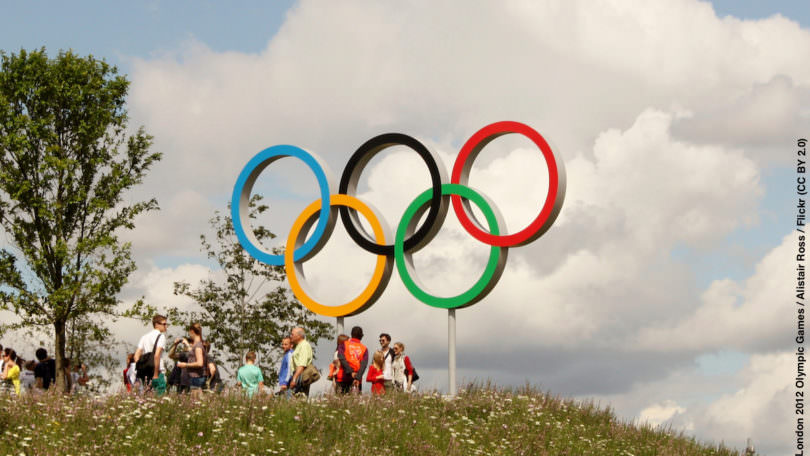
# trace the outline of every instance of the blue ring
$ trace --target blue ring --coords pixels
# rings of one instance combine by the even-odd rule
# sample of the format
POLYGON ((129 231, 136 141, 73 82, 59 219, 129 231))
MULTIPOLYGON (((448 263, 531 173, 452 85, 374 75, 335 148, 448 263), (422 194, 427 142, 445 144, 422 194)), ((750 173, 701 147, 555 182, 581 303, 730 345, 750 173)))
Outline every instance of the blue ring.
POLYGON ((308 152, 298 147, 290 145, 275 145, 262 150, 247 163, 239 175, 234 188, 231 203, 231 217, 236 235, 241 245, 251 256, 264 263, 275 266, 284 266, 284 255, 277 255, 269 253, 254 243, 255 238, 252 234, 248 236, 245 230, 245 225, 250 229, 248 204, 253 185, 256 179, 267 166, 277 159, 284 157, 295 157, 304 162, 313 172, 317 178, 321 194, 321 208, 318 221, 310 238, 294 252, 294 260, 298 261, 310 254, 324 235, 330 220, 330 189, 326 174, 320 163, 308 152))

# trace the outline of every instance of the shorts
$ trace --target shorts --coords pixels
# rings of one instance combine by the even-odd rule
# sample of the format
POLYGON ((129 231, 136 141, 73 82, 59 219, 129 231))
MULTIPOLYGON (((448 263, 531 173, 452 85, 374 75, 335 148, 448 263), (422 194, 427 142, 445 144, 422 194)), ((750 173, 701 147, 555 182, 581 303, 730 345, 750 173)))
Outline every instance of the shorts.
POLYGON ((205 386, 206 382, 206 381, 205 377, 191 377, 190 380, 190 389, 194 390, 195 389, 201 389, 205 386))
POLYGON ((162 371, 157 378, 151 380, 151 387, 158 397, 166 393, 167 388, 167 384, 165 376, 162 371))

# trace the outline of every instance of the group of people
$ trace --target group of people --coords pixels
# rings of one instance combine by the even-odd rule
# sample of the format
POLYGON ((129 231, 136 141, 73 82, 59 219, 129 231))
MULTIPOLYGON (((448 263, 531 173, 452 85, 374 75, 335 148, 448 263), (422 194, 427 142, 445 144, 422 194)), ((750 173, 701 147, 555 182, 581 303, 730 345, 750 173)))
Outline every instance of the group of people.
MULTIPOLYGON (((55 385, 57 372, 55 360, 48 356, 46 348, 38 348, 35 353, 36 360, 26 360, 19 356, 15 350, 10 347, 3 348, 0 344, 0 352, 2 356, 0 360, 0 379, 2 387, 10 389, 17 395, 39 391, 45 391, 55 385)), ((86 366, 80 362, 71 367, 71 360, 67 358, 63 360, 64 368, 61 373, 66 387, 66 391, 74 393, 80 391, 87 383, 89 379, 86 366)))
POLYGON ((337 345, 332 362, 329 367, 329 374, 327 378, 333 382, 333 388, 336 393, 343 394, 362 391, 363 375, 367 366, 368 372, 365 381, 371 384, 371 393, 379 395, 396 390, 408 392, 412 391, 414 382, 419 378, 408 356, 404 356, 405 346, 402 342, 397 342, 391 345, 391 335, 382 332, 379 337, 380 349, 376 350, 371 357, 371 363, 368 367, 369 356, 369 349, 361 342, 364 335, 362 327, 356 326, 351 329, 351 337, 344 334, 339 335, 337 339, 337 345))
MULTIPOLYGON (((160 396, 173 386, 180 392, 189 391, 196 396, 206 389, 221 390, 223 386, 216 363, 209 357, 210 345, 203 338, 200 323, 193 323, 187 328, 188 338, 177 338, 168 350, 168 357, 176 361, 173 369, 167 379, 166 368, 162 358, 166 345, 167 317, 157 314, 152 320, 153 330, 141 337, 135 352, 128 355, 123 380, 129 392, 135 388, 152 390, 160 396), (151 362, 138 361, 144 359, 151 362)), ((356 326, 351 329, 351 337, 341 334, 337 339, 337 345, 329 367, 328 380, 332 382, 332 391, 339 394, 362 391, 363 380, 371 384, 371 394, 381 394, 395 390, 412 392, 414 382, 419 378, 408 356, 404 356, 405 346, 401 341, 391 344, 392 338, 388 333, 382 333, 379 338, 380 348, 371 354, 362 341, 364 335, 361 327, 356 326)), ((282 355, 279 368, 279 390, 276 394, 286 396, 299 395, 308 396, 312 384, 320 378, 320 373, 313 364, 314 352, 303 328, 296 327, 281 341, 282 355)), ((257 353, 250 351, 244 357, 245 364, 238 369, 235 382, 250 397, 264 392, 265 382, 261 369, 256 365, 257 353)))
POLYGON ((224 387, 217 365, 209 355, 211 344, 203 339, 202 328, 199 323, 193 323, 187 327, 188 337, 175 338, 166 355, 176 362, 167 379, 166 366, 161 356, 166 350, 166 332, 169 326, 167 316, 155 315, 152 320, 153 330, 141 337, 135 352, 127 355, 126 367, 123 372, 123 381, 127 391, 140 390, 152 390, 159 395, 165 394, 169 388, 175 387, 178 392, 189 392, 194 396, 199 396, 204 389, 219 391, 224 387))
MULTIPOLYGON (((187 337, 176 338, 167 349, 168 318, 162 314, 152 317, 152 330, 141 337, 135 351, 128 354, 123 372, 123 383, 128 391, 152 391, 159 396, 172 389, 198 396, 205 390, 221 391, 224 386, 216 363, 209 354, 211 345, 204 339, 201 324, 193 323, 187 327, 187 337), (168 373, 163 354, 175 361, 172 370, 168 373)), ((381 394, 395 390, 411 391, 418 376, 409 358, 404 355, 405 346, 402 342, 391 343, 391 336, 385 332, 379 335, 380 348, 372 353, 362 342, 364 333, 361 327, 354 326, 350 336, 339 334, 327 377, 332 384, 331 390, 338 394, 361 393, 364 380, 371 384, 371 394, 381 394)), ((296 327, 280 342, 283 353, 279 368, 279 396, 309 395, 311 385, 320 378, 320 373, 313 364, 314 352, 303 328, 296 327)), ((37 361, 22 360, 13 349, 0 347, 0 377, 3 387, 11 389, 17 394, 28 391, 49 389, 56 383, 57 373, 55 362, 43 347, 35 351, 37 361)), ((238 369, 235 381, 249 397, 263 392, 265 386, 262 371, 256 364, 256 352, 249 352, 244 356, 245 364, 238 369)), ((70 359, 65 359, 65 368, 62 373, 67 391, 76 391, 88 382, 86 365, 78 363, 72 369, 70 359)))

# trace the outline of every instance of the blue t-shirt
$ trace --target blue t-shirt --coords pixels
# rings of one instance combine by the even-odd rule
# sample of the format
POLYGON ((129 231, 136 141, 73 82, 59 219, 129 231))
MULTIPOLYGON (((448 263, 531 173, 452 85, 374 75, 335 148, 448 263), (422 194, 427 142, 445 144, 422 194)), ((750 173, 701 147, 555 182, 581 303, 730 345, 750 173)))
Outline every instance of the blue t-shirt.
POLYGON ((292 356, 294 350, 290 349, 283 355, 279 372, 279 386, 288 386, 293 374, 292 367, 292 356))
POLYGON ((252 364, 247 364, 239 368, 237 375, 237 381, 242 384, 243 388, 249 397, 252 397, 258 389, 259 383, 264 381, 261 370, 256 366, 252 364))

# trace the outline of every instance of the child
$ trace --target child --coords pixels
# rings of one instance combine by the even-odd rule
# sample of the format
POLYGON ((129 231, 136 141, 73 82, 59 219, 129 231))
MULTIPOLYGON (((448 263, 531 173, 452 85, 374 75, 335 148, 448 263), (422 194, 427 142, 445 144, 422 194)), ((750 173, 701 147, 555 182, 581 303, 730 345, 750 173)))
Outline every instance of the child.
POLYGON ((332 391, 336 393, 338 392, 338 384, 343 381, 343 369, 338 358, 338 349, 350 338, 344 334, 340 334, 337 339, 337 346, 332 362, 329 367, 329 374, 326 378, 332 382, 332 391))
POLYGON ((367 381, 372 383, 371 389, 371 393, 377 395, 384 394, 385 391, 384 386, 383 365, 384 359, 384 355, 382 351, 376 350, 373 357, 373 362, 369 369, 367 376, 367 381))
POLYGON ((126 388, 127 392, 131 392, 136 377, 135 372, 136 368, 134 360, 134 353, 127 354, 126 365, 125 369, 123 371, 123 381, 126 388))
POLYGON ((237 384, 241 386, 248 396, 248 397, 252 397, 257 391, 261 393, 263 389, 263 376, 261 371, 254 363, 256 359, 256 353, 251 351, 246 354, 245 359, 246 364, 239 368, 237 375, 237 384))

